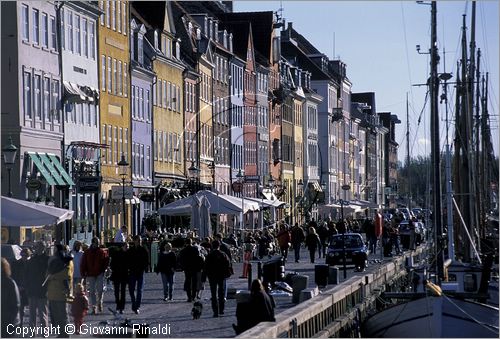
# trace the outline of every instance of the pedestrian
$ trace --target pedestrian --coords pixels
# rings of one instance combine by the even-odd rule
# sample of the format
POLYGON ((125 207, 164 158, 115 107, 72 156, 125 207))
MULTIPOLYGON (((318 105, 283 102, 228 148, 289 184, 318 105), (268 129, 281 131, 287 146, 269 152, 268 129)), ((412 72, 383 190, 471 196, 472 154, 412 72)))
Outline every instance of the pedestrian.
POLYGON ((99 247, 100 242, 99 238, 95 237, 91 241, 91 245, 84 253, 80 265, 80 269, 81 277, 86 280, 86 284, 89 289, 92 315, 103 311, 103 300, 104 274, 109 264, 109 257, 106 251, 99 247))
POLYGON ((243 252, 244 250, 243 259, 243 265, 242 276, 239 277, 241 278, 247 278, 249 273, 250 261, 252 260, 253 256, 256 246, 253 236, 249 235, 245 238, 245 242, 243 244, 243 252))
POLYGON ((311 263, 315 263, 315 255, 316 249, 320 246, 321 246, 319 237, 314 227, 309 227, 309 233, 306 238, 305 242, 310 254, 310 259, 311 263))
POLYGON ((74 270, 73 281, 73 289, 77 284, 82 283, 82 279, 80 269, 81 261, 83 256, 82 243, 78 240, 74 242, 72 252, 71 250, 71 254, 73 257, 74 270))
POLYGON ((328 229, 324 223, 320 221, 318 226, 317 231, 320 241, 320 247, 318 247, 319 258, 323 257, 324 259, 326 256, 326 250, 328 246, 328 240, 329 234, 328 229))
POLYGON ((115 235, 114 240, 114 242, 126 242, 127 240, 127 228, 124 224, 117 232, 115 235))
POLYGON ((1 337, 4 338, 12 337, 12 334, 7 333, 7 326, 12 325, 15 327, 19 326, 20 321, 19 316, 20 305, 21 303, 19 290, 15 281, 11 277, 11 269, 10 265, 6 259, 2 256, 1 261, 1 295, 2 293, 1 312, 2 316, 1 321, 2 326, 1 331, 1 337))
POLYGON ((369 252, 375 254, 376 252, 377 239, 375 231, 375 225, 374 221, 367 216, 364 221, 363 226, 364 232, 365 230, 366 237, 369 247, 369 252))
POLYGON ((66 303, 71 301, 72 289, 73 264, 71 255, 67 251, 64 245, 60 244, 56 244, 53 256, 50 257, 47 270, 48 274, 46 279, 47 289, 47 297, 49 304, 50 316, 52 325, 61 329, 58 337, 69 337, 69 333, 64 330, 68 322, 68 317, 66 303))
POLYGON ((238 325, 232 324, 236 334, 239 334, 262 322, 272 322, 276 321, 274 312, 275 306, 274 299, 266 292, 262 283, 259 279, 252 280, 250 298, 248 302, 238 304, 236 312, 237 321, 238 325))
POLYGON ((295 224, 291 231, 291 242, 293 247, 295 259, 295 262, 298 263, 300 259, 300 252, 301 244, 304 242, 305 238, 305 234, 303 228, 297 223, 295 223, 295 224))
POLYGON ((111 261, 110 259, 111 276, 110 279, 113 283, 116 308, 116 311, 122 315, 125 307, 126 297, 126 289, 129 278, 129 274, 128 253, 127 253, 129 246, 128 242, 123 242, 121 247, 114 250, 110 252, 111 261))
POLYGON ((194 246, 191 238, 187 238, 185 242, 185 247, 180 251, 179 256, 179 261, 181 266, 184 271, 185 276, 184 289, 187 295, 187 301, 190 302, 194 301, 197 296, 198 291, 200 283, 201 274, 204 264, 204 258, 201 254, 196 246, 194 246))
POLYGON ((218 240, 214 240, 212 243, 212 249, 206 258, 203 273, 204 277, 208 277, 211 294, 211 301, 213 313, 213 317, 217 317, 224 314, 225 298, 225 280, 231 276, 230 267, 230 261, 228 256, 224 252, 220 250, 220 244, 218 240))
POLYGON ((89 307, 89 303, 88 299, 86 295, 84 286, 79 282, 75 287, 74 298, 71 305, 71 312, 73 317, 75 328, 75 334, 79 336, 81 327, 84 321, 84 319, 87 314, 89 307))
POLYGON ((31 256, 31 250, 28 248, 23 248, 20 252, 21 258, 15 261, 12 265, 12 277, 17 284, 20 295, 20 308, 19 312, 20 320, 20 326, 23 326, 24 318, 24 311, 26 306, 29 306, 29 301, 26 289, 26 285, 29 278, 28 264, 31 256))
POLYGON ((142 240, 139 235, 135 235, 131 238, 133 239, 133 244, 127 252, 127 257, 129 268, 129 293, 131 298, 132 310, 135 314, 139 314, 142 298, 144 278, 144 274, 149 265, 149 254, 146 248, 142 244, 142 240))
POLYGON ((283 257, 285 262, 287 261, 288 252, 290 245, 291 237, 290 233, 284 224, 283 224, 281 225, 280 226, 280 230, 277 235, 278 244, 280 249, 280 252, 283 257))
POLYGON ((172 250, 172 245, 168 242, 163 242, 160 250, 161 252, 158 258, 157 266, 157 270, 161 275, 163 286, 163 295, 165 301, 172 300, 174 283, 174 279, 175 271, 177 264, 177 258, 176 254, 172 250))
POLYGON ((28 262, 27 269, 29 278, 26 280, 25 288, 29 303, 29 309, 30 319, 29 323, 32 328, 39 326, 44 327, 48 327, 48 311, 47 290, 47 286, 43 284, 45 280, 48 267, 49 256, 45 252, 45 244, 41 241, 35 243, 34 248, 34 252, 31 258, 28 262), (37 315, 39 320, 37 323, 37 315))

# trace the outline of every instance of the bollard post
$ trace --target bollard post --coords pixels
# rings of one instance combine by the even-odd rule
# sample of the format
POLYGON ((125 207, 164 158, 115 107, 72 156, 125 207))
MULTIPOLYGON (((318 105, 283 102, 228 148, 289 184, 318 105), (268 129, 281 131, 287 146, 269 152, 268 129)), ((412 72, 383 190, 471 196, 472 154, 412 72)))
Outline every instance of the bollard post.
POLYGON ((248 290, 251 290, 252 278, 252 265, 250 262, 248 265, 248 290))
POLYGON ((257 276, 259 280, 262 280, 262 263, 260 260, 257 264, 257 276))

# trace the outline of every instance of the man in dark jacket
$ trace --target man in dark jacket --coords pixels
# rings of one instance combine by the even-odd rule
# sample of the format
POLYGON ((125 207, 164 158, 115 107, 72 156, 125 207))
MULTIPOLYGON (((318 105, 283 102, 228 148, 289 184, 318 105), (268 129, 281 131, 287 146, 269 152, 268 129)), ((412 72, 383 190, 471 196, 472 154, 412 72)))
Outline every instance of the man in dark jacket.
POLYGON ((124 242, 120 248, 116 248, 111 254, 110 268, 112 273, 110 278, 113 282, 116 307, 116 309, 121 315, 125 307, 125 303, 126 287, 129 277, 128 270, 128 248, 129 246, 127 242, 124 242))
POLYGON ((211 300, 213 312, 213 317, 217 317, 224 314, 225 298, 224 291, 225 281, 230 275, 229 271, 230 267, 230 262, 228 256, 220 250, 220 244, 218 240, 214 240, 212 243, 212 250, 207 256, 205 262, 204 275, 208 277, 211 293, 211 300))
POLYGON ((46 327, 48 326, 48 311, 47 286, 43 284, 47 275, 47 272, 49 257, 45 252, 45 247, 44 243, 40 241, 35 244, 34 249, 34 254, 28 262, 27 268, 28 274, 28 279, 26 280, 25 289, 29 302, 30 324, 32 328, 39 326, 46 327), (39 321, 37 323, 37 313, 39 321))
POLYGON ((19 324, 19 319, 20 297, 17 285, 11 277, 11 269, 7 260, 2 257, 1 260, 1 295, 2 293, 1 311, 2 315, 1 320, 1 338, 13 337, 12 333, 12 329, 8 329, 8 325, 13 325, 17 327, 19 324))
POLYGON ((12 265, 12 277, 15 281, 18 287, 21 299, 20 312, 20 326, 23 326, 24 312, 25 307, 29 305, 29 301, 26 292, 26 283, 29 278, 28 273, 28 264, 31 254, 30 248, 23 248, 21 252, 21 259, 15 261, 12 265))
POLYGON ((129 280, 129 290, 132 306, 133 313, 139 314, 142 297, 144 274, 149 265, 149 254, 146 248, 142 244, 142 240, 139 235, 135 235, 133 238, 134 245, 128 250, 129 280))
POLYGON ((86 284, 89 289, 91 309, 93 314, 103 311, 103 304, 102 302, 104 281, 104 273, 109 264, 109 257, 106 251, 99 247, 100 242, 99 238, 95 237, 91 241, 91 245, 84 253, 80 265, 80 269, 81 277, 86 279, 86 284))
POLYGON ((200 272, 202 271, 204 263, 204 258, 200 253, 197 247, 192 245, 192 238, 187 238, 185 247, 179 252, 179 261, 181 266, 184 271, 185 275, 184 290, 186 291, 188 299, 187 301, 190 302, 194 300, 196 296, 198 291, 199 281, 200 272))
POLYGON ((298 263, 300 259, 300 252, 301 244, 304 242, 305 238, 304 230, 297 224, 299 223, 295 223, 295 224, 291 231, 291 242, 294 250, 295 258, 295 262, 298 263))

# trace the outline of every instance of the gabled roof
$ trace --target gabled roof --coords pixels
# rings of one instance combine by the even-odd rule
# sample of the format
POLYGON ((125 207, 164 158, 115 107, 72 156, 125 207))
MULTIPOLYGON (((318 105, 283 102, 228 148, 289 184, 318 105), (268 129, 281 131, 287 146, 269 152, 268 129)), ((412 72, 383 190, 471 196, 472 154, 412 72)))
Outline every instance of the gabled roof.
POLYGON ((149 23, 150 27, 154 29, 158 28, 164 31, 165 14, 166 12, 165 7, 165 1, 130 1, 131 7, 131 14, 140 15, 143 20, 149 23))
POLYGON ((236 21, 234 22, 222 22, 222 27, 226 28, 227 31, 233 34, 233 53, 245 61, 247 60, 247 51, 248 47, 249 35, 251 30, 249 22, 241 21, 236 21))
POLYGON ((312 76, 312 80, 330 80, 335 82, 335 80, 333 79, 326 73, 315 63, 309 58, 300 50, 294 45, 290 42, 282 41, 281 46, 281 54, 286 58, 295 58, 295 62, 303 69, 311 72, 312 76))

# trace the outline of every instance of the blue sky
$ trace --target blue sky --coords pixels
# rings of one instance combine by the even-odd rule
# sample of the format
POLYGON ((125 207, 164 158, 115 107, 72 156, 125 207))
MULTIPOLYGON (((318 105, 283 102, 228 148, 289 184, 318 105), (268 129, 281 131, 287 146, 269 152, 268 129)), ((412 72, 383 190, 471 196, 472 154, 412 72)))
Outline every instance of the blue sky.
MULTIPOLYGON (((400 144, 398 158, 404 160, 406 153, 406 92, 409 96, 410 148, 412 156, 430 154, 429 133, 429 103, 424 108, 426 86, 411 86, 427 82, 429 71, 429 56, 417 53, 415 46, 420 44, 422 52, 428 52, 430 41, 430 6, 418 4, 413 1, 283 1, 281 4, 286 22, 293 22, 294 28, 330 58, 339 58, 347 64, 347 74, 353 85, 353 92, 372 91, 376 93, 376 103, 378 112, 388 111, 398 115, 402 123, 397 126, 396 141, 400 144), (423 110, 421 124, 416 123, 423 110)), ((498 131, 499 55, 499 1, 477 1, 476 16, 476 45, 482 51, 481 70, 489 73, 489 112, 492 116, 492 131, 495 154, 498 155, 499 135, 498 131)), ((469 44, 472 5, 470 1, 437 1, 438 43, 441 59, 438 71, 443 72, 443 62, 445 58, 447 72, 456 73, 456 66, 461 52, 460 47, 462 15, 466 13, 467 35, 469 44)), ((280 7, 280 1, 235 1, 233 11, 277 11, 280 7)), ((455 90, 453 85, 449 85, 449 113, 452 120, 454 116, 454 100, 455 90)), ((444 106, 440 106, 442 120, 440 124, 443 143, 445 138, 444 106)))

